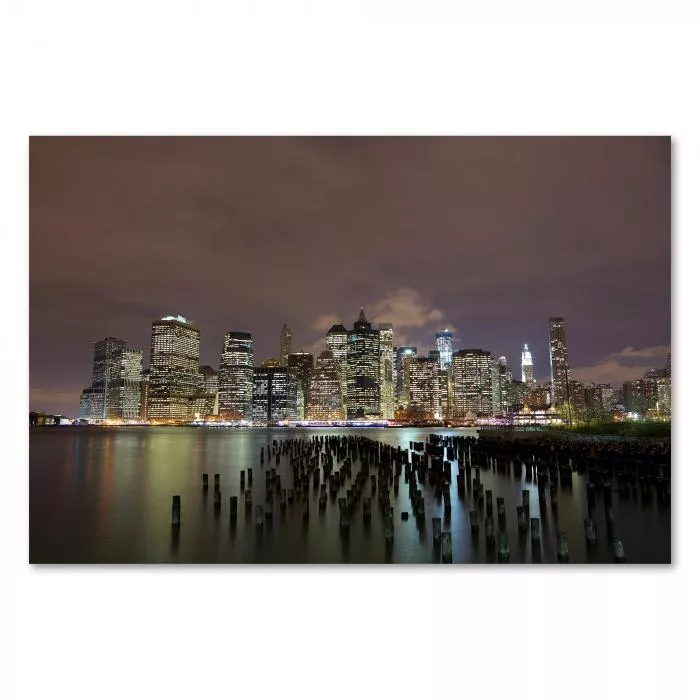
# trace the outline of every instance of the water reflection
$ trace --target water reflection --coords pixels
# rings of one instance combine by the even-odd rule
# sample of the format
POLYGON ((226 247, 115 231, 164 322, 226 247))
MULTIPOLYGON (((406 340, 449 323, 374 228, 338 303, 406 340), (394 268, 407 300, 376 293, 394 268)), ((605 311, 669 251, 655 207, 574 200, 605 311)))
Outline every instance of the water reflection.
MULTIPOLYGON (((403 474, 399 478, 398 491, 389 486, 394 515, 394 542, 387 548, 376 494, 371 494, 369 480, 361 497, 371 497, 372 515, 369 523, 363 522, 361 498, 347 537, 341 537, 337 497, 330 493, 325 511, 318 508, 319 489, 309 489, 309 521, 302 521, 300 498, 280 509, 281 493, 274 492, 272 521, 266 520, 260 532, 255 526, 252 510, 245 509, 244 489, 251 488, 254 504, 265 504, 265 470, 277 465, 267 461, 267 447, 288 438, 309 439, 328 431, 254 430, 249 431, 163 428, 65 429, 41 428, 30 433, 30 554, 32 561, 156 561, 429 563, 440 560, 439 551, 433 548, 431 518, 440 517, 443 529, 452 533, 453 562, 497 562, 498 544, 486 544, 484 519, 487 506, 478 504, 471 485, 460 495, 456 485, 457 463, 452 461, 451 512, 446 514, 444 497, 434 494, 428 483, 419 485, 425 499, 425 525, 417 522, 403 474), (173 496, 181 496, 182 524, 180 532, 172 532, 170 512, 173 496), (214 508, 214 475, 220 473, 221 511, 214 508), (480 526, 477 536, 472 534, 468 511, 478 511, 480 526), (239 472, 250 469, 252 477, 241 489, 239 472), (230 496, 238 497, 236 517, 230 518, 230 496), (203 473, 210 475, 207 492, 202 489, 203 473), (260 448, 265 447, 265 464, 260 466, 260 448), (408 511, 408 521, 401 520, 401 511, 408 511)), ((571 484, 560 483, 556 492, 558 507, 554 510, 548 487, 540 500, 537 477, 523 470, 520 476, 481 469, 480 476, 484 489, 493 491, 493 511, 498 497, 503 498, 506 516, 501 526, 508 533, 511 562, 557 562, 557 531, 566 531, 571 562, 613 562, 611 534, 622 535, 629 561, 670 561, 670 506, 659 501, 655 490, 611 494, 615 524, 606 525, 604 497, 599 492, 591 514, 598 527, 598 543, 586 545, 584 519, 590 516, 584 479, 574 474, 571 484), (530 518, 540 518, 540 547, 532 547, 529 530, 519 531, 515 508, 522 503, 523 490, 529 494, 530 518)), ((407 449, 410 441, 426 441, 429 429, 361 430, 361 435, 407 449)), ((291 470, 285 456, 277 467, 284 489, 291 488, 291 470)), ((497 539, 499 526, 494 512, 494 531, 497 539)), ((352 430, 336 430, 333 434, 354 434, 352 430)), ((465 434, 454 429, 440 434, 465 434)), ((360 465, 353 463, 353 478, 360 465)))

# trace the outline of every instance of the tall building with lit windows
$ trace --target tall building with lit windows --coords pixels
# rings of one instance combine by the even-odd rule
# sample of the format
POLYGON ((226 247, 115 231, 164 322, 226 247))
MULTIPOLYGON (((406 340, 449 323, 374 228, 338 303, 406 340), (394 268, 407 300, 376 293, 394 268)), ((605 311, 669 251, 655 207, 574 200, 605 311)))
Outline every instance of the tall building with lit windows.
POLYGON ((394 419, 394 402, 395 398, 393 362, 393 325, 389 323, 381 323, 378 325, 379 333, 380 357, 380 392, 381 414, 382 418, 389 419, 394 419))
POLYGON ((280 337, 280 356, 279 360, 280 366, 287 366, 287 360, 288 356, 292 351, 292 332, 284 323, 283 326, 280 337))
POLYGON ((338 371, 341 388, 344 413, 347 411, 347 361, 348 339, 348 332, 341 322, 332 326, 328 331, 326 335, 326 348, 331 351, 338 367, 338 371))
POLYGON ((288 387, 288 367, 275 366, 254 367, 253 379, 252 420, 257 421, 280 421, 288 418, 290 413, 288 387))
POLYGON ((408 365, 408 375, 409 397, 407 414, 409 418, 416 420, 435 420, 441 417, 441 372, 438 358, 433 357, 413 356, 408 365))
POLYGON ((316 366, 311 374, 308 395, 308 402, 305 412, 305 420, 311 420, 328 421, 339 420, 343 418, 342 396, 338 366, 331 350, 321 351, 317 359, 316 366))
POLYGON ((490 352, 479 349, 464 349, 453 354, 453 415, 458 418, 473 414, 480 416, 493 415, 493 394, 492 357, 490 352))
POLYGON ((446 371, 451 371, 452 360, 453 356, 453 333, 446 329, 436 332, 435 337, 436 349, 439 354, 439 359, 440 369, 446 371))
POLYGON ((109 337, 94 344, 92 385, 82 393, 80 404, 80 417, 90 419, 137 420, 140 414, 142 368, 142 351, 129 348, 125 340, 109 337))
POLYGON ((535 379, 532 355, 526 343, 523 348, 521 359, 522 381, 531 388, 535 383, 535 379))
POLYGON ((200 330, 184 317, 179 316, 166 316, 153 322, 152 330, 147 413, 149 419, 162 420, 186 420, 195 418, 193 400, 200 387, 199 361, 200 347, 200 330))
POLYGON ((347 339, 347 415, 349 419, 361 417, 377 418, 381 416, 380 348, 379 331, 373 328, 367 320, 362 308, 359 317, 352 330, 348 332, 347 339))
POLYGON ((253 343, 251 334, 247 332, 230 332, 225 335, 221 356, 219 374, 219 414, 222 418, 230 420, 252 420, 253 414, 253 376, 254 372, 253 343))
POLYGON ((566 326, 565 319, 560 317, 550 317, 549 322, 549 338, 551 381, 551 396, 553 405, 562 405, 570 398, 570 389, 569 385, 570 379, 568 357, 568 351, 566 339, 566 326))
POLYGON ((292 395, 296 395, 296 408, 293 414, 290 412, 290 418, 303 419, 305 414, 305 405, 308 401, 309 384, 314 367, 313 356, 311 353, 303 352, 296 352, 288 354, 288 364, 290 385, 289 389, 290 393, 290 402, 292 399, 292 395))
POLYGON ((409 380, 410 376, 409 371, 410 363, 413 358, 417 356, 417 347, 401 346, 396 349, 395 357, 396 367, 395 373, 396 377, 395 389, 396 395, 396 405, 401 406, 405 409, 408 407, 410 395, 409 390, 409 380))

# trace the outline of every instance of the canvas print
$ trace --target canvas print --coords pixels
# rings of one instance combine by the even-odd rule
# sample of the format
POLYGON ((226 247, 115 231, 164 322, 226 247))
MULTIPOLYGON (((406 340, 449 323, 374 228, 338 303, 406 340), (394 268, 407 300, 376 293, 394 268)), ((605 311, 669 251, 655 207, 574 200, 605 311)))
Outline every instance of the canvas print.
POLYGON ((671 139, 666 137, 33 137, 29 139, 30 290, 29 563, 342 564, 667 564, 671 562, 671 139))

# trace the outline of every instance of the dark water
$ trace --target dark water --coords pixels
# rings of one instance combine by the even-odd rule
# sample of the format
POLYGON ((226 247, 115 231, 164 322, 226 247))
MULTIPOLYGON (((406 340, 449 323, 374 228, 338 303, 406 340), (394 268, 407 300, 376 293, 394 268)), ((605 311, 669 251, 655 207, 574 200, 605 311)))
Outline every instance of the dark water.
MULTIPOLYGON (((377 496, 372 497, 372 523, 364 524, 361 504, 353 513, 349 537, 341 537, 337 504, 330 496, 325 514, 318 511, 318 490, 310 489, 310 518, 304 525, 298 499, 281 514, 276 494, 272 522, 266 521, 262 532, 256 531, 253 513, 246 513, 239 479, 241 469, 253 468, 253 504, 265 504, 265 472, 275 461, 260 466, 260 447, 287 439, 342 433, 360 435, 406 449, 411 441, 425 441, 429 433, 473 435, 473 430, 398 429, 326 430, 163 428, 39 428, 30 430, 30 562, 117 563, 386 563, 431 563, 440 559, 432 544, 431 517, 444 517, 442 501, 435 500, 428 486, 421 486, 425 500, 425 526, 420 530, 412 513, 407 484, 401 475, 398 496, 390 486, 395 525, 393 546, 387 550, 377 496), (181 495, 182 524, 177 538, 171 527, 172 495, 181 495), (215 514, 213 481, 219 472, 222 496, 221 513, 215 514), (234 528, 229 523, 229 499, 238 495, 238 514, 234 528), (209 492, 203 497, 201 473, 209 472, 209 492), (401 521, 400 511, 409 511, 409 521, 401 521)), ((594 516, 598 527, 598 544, 587 549, 582 521, 587 517, 585 478, 574 473, 572 489, 560 489, 558 514, 547 507, 540 513, 536 484, 514 476, 481 470, 485 490, 493 489, 494 515, 496 496, 504 497, 511 563, 557 561, 557 529, 567 533, 571 563, 613 563, 613 555, 606 533, 602 499, 598 499, 594 516), (530 490, 530 516, 541 518, 541 554, 533 557, 529 534, 518 534, 516 512, 524 487, 530 490)), ((613 492, 614 527, 623 540, 628 563, 669 563, 671 559, 671 507, 652 503, 642 506, 638 495, 622 502, 613 492)), ((454 563, 479 563, 496 561, 496 552, 486 548, 483 515, 478 539, 472 538, 469 517, 473 497, 469 490, 461 501, 456 486, 457 463, 452 462, 452 514, 442 529, 451 531, 454 563)), ((285 454, 277 468, 282 475, 282 489, 292 486, 291 470, 285 454)), ((364 496, 370 496, 370 480, 366 482, 364 496)), ((353 478, 360 467, 353 463, 353 478)), ((350 487, 347 480, 339 495, 350 487)))

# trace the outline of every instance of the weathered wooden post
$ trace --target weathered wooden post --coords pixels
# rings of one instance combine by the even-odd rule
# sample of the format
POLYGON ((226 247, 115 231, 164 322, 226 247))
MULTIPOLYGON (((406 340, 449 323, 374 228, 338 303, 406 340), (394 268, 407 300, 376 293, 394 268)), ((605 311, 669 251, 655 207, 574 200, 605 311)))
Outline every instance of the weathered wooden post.
POLYGON ((441 519, 438 517, 432 517, 433 541, 434 547, 439 548, 441 540, 441 519))
POLYGON ((525 517, 524 508, 521 506, 517 506, 516 510, 517 516, 517 520, 518 530, 521 532, 525 532, 527 529, 527 520, 525 517))
POLYGON ((221 509, 221 492, 218 488, 215 490, 214 499, 214 507, 215 511, 218 515, 221 509))
POLYGON ((557 534, 557 557, 560 562, 568 562, 569 558, 569 553, 567 537, 565 532, 559 531, 557 534))
POLYGON ((486 508, 486 512, 488 516, 493 516, 493 505, 492 498, 493 494, 492 490, 486 490, 485 495, 486 508))
POLYGON ((237 517, 237 506, 238 498, 235 496, 230 496, 230 520, 231 524, 235 524, 237 517))
POLYGON ((264 521, 263 510, 263 505, 255 505, 255 516, 256 528, 262 529, 264 521))
POLYGON ((595 521, 591 519, 584 519, 584 525, 586 540, 587 545, 592 545, 596 543, 597 539, 597 529, 595 521))
POLYGON ((622 541, 620 537, 616 536, 612 538, 612 544, 614 556, 615 561, 619 563, 626 561, 626 555, 622 541))
POLYGON ((529 489, 522 489, 522 497, 523 509, 526 519, 529 519, 530 515, 530 509, 529 504, 530 506, 529 489))
POLYGON ((208 474, 203 472, 202 477, 202 483, 203 491, 207 492, 208 488, 208 474))
POLYGON ((505 562, 509 561, 510 555, 509 545, 508 540, 508 533, 502 530, 499 534, 499 546, 498 557, 501 562, 505 562))
POLYGON ((540 546, 540 519, 535 517, 530 520, 531 532, 531 539, 532 547, 535 548, 540 546))
POLYGON ((240 473, 240 489, 243 490, 245 489, 245 470, 241 470, 240 473))
POLYGON ((478 535, 479 531, 479 527, 478 514, 476 510, 470 510, 470 520, 471 532, 474 536, 478 535))
POLYGON ((441 537, 441 553, 442 563, 452 563, 452 541, 450 532, 442 532, 441 537))
POLYGON ((174 495, 172 502, 172 516, 171 520, 173 528, 179 528, 181 520, 180 499, 180 495, 174 495))

